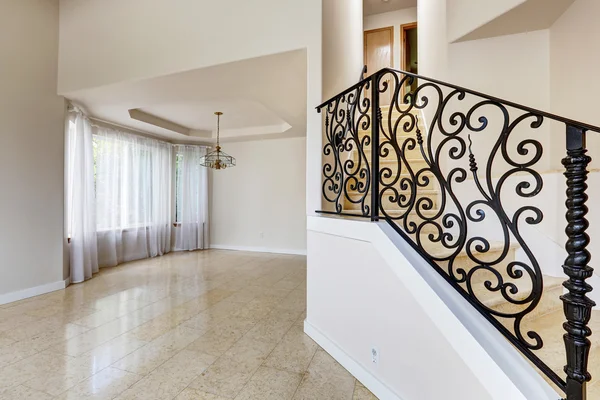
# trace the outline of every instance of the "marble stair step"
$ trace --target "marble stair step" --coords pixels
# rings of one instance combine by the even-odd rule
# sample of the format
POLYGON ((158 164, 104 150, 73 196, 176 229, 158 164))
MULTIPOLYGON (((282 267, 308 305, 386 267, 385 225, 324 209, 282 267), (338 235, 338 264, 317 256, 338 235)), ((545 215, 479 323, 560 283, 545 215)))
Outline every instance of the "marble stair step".
MULTIPOLYGON (((423 189, 419 188, 417 192, 417 200, 425 197, 431 199, 434 208, 437 208, 440 196, 440 192, 435 189, 423 189)), ((390 190, 381 199, 383 208, 386 210, 401 209, 397 202, 393 202, 389 199, 392 194, 390 190)), ((347 199, 345 199, 344 209, 351 210, 361 210, 361 205, 357 203, 353 203, 347 199)), ((348 196, 353 200, 358 200, 364 196, 357 191, 349 191, 348 196)), ((370 200, 370 191, 368 191, 367 196, 370 200)), ((406 194, 407 198, 407 202, 409 194, 406 194)))
MULTIPOLYGON (((426 135, 425 136, 426 129, 424 125, 421 121, 413 127, 409 126, 409 130, 407 132, 404 127, 405 123, 412 123, 407 119, 401 119, 397 126, 395 125, 397 120, 400 116, 400 115, 391 118, 392 126, 390 130, 387 120, 384 120, 385 125, 384 125, 383 129, 380 129, 380 140, 386 140, 386 136, 390 136, 390 132, 394 132, 395 128, 396 138, 403 138, 414 137, 416 140, 417 128, 419 129, 424 139, 425 139, 426 135)), ((371 136, 373 131, 369 128, 370 129, 358 129, 358 135, 361 139, 366 136, 371 136)))
MULTIPOLYGON (((497 282, 496 274, 478 267, 481 266, 470 258, 466 250, 462 249, 455 257, 453 263, 453 271, 463 270, 468 275, 474 268, 478 268, 471 274, 471 282, 478 285, 483 283, 488 280, 493 283, 497 282)), ((494 270, 497 271, 505 282, 509 282, 525 280, 525 277, 516 280, 509 275, 507 267, 509 263, 515 260, 516 252, 519 248, 518 244, 510 243, 507 253, 501 261, 493 266, 494 270)), ((483 262, 494 262, 501 257, 504 250, 504 243, 495 242, 491 242, 489 251, 483 254, 477 253, 473 254, 483 262)), ((424 237, 421 241, 424 248, 435 257, 441 258, 450 256, 455 250, 445 248, 439 243, 432 243, 424 237)), ((447 270, 448 266, 448 261, 440 261, 437 263, 447 270)))
MULTIPOLYGON (((380 157, 379 160, 380 170, 384 168, 389 168, 395 174, 398 170, 400 164, 401 171, 407 172, 407 166, 409 166, 414 174, 421 170, 429 168, 428 164, 420 153, 409 154, 409 157, 405 160, 401 158, 399 160, 397 152, 391 152, 385 157, 380 157)), ((352 161, 358 162, 361 158, 365 161, 364 159, 368 160, 370 166, 371 164, 371 152, 367 151, 362 155, 358 152, 352 152, 352 161)))
MULTIPOLYGON (((544 343, 543 347, 534 353, 542 360, 555 372, 564 379, 565 375, 563 368, 566 363, 565 348, 563 337, 565 333, 562 325, 566 320, 562 307, 552 312, 529 319, 524 320, 525 327, 538 333, 541 337, 544 343)), ((588 370, 592 376, 592 381, 588 383, 588 388, 592 386, 597 387, 600 383, 600 310, 593 310, 589 325, 593 332, 589 339, 591 343, 591 347, 588 366, 588 370)), ((555 387, 545 375, 540 372, 540 374, 551 386, 555 387)), ((588 396, 589 400, 597 399, 599 397, 588 396)))
MULTIPOLYGON (((529 319, 538 317, 561 309, 562 305, 560 298, 563 292, 563 288, 562 284, 566 279, 547 276, 543 276, 544 287, 543 288, 542 298, 534 310, 530 312, 527 318, 529 319)), ((524 309, 524 305, 517 305, 510 302, 504 298, 500 292, 489 292, 484 290, 480 293, 487 292, 480 297, 485 299, 484 304, 493 309, 500 312, 514 313, 524 309)), ((517 280, 513 279, 510 281, 515 283, 519 289, 519 293, 512 295, 511 293, 511 298, 519 300, 525 299, 531 293, 531 281, 524 276, 517 280)), ((512 321, 506 321, 510 328, 512 325, 512 321)), ((524 326, 529 327, 531 323, 524 326)))
MULTIPOLYGON (((408 160, 415 159, 423 159, 421 151, 421 146, 416 143, 414 149, 411 150, 405 147, 405 156, 408 160)), ((380 157, 380 161, 387 159, 394 160, 398 159, 398 155, 389 144, 384 147, 389 149, 389 154, 385 157, 380 157)), ((370 159, 372 151, 372 146, 370 145, 363 148, 364 155, 370 159)), ((423 148, 427 153, 427 145, 425 141, 423 144, 423 148)), ((398 143, 401 149, 403 144, 403 140, 398 143)), ((359 154, 358 152, 355 153, 359 154)))

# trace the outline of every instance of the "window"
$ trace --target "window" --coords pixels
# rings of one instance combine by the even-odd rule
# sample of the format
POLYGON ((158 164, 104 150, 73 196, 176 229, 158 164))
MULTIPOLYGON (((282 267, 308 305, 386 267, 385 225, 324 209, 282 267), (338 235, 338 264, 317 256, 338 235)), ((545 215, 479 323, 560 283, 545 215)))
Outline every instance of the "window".
POLYGON ((93 138, 97 218, 97 230, 119 230, 152 226, 168 221, 170 190, 171 156, 171 148, 169 144, 155 140, 119 132, 99 129, 93 138))

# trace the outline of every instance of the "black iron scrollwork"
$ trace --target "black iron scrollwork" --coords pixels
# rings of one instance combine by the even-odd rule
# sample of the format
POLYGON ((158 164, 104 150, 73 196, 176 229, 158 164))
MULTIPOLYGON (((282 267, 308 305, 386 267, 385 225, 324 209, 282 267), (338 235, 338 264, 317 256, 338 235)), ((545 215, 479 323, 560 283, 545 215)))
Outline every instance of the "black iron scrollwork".
POLYGON ((392 160, 393 167, 380 167, 380 202, 395 205, 380 209, 386 218, 395 221, 417 246, 487 313, 499 319, 512 320, 511 333, 525 349, 536 350, 543 346, 542 338, 534 331, 523 332, 522 319, 534 309, 541 299, 543 285, 541 270, 537 260, 520 233, 521 224, 539 224, 543 217, 541 210, 534 206, 523 206, 510 213, 502 204, 503 192, 510 181, 518 197, 530 198, 538 195, 544 185, 541 176, 533 167, 541 159, 543 150, 539 141, 529 138, 511 141, 511 136, 520 125, 528 123, 531 129, 540 128, 544 117, 531 113, 521 113, 515 116, 504 104, 470 95, 459 89, 449 89, 435 83, 424 81, 413 91, 402 93, 413 84, 414 77, 390 71, 380 74, 379 96, 391 98, 380 127, 383 136, 379 150, 380 160, 392 160), (486 304, 486 292, 499 292, 505 300, 515 306, 507 310, 498 310, 486 304), (492 217, 498 237, 470 234, 475 225, 490 221, 492 217), (477 135, 483 138, 494 143, 485 154, 475 154, 472 147, 477 135), (524 252, 526 261, 513 261, 508 255, 516 243, 524 252), (425 114, 432 116, 425 139, 419 125, 419 117, 425 114), (486 116, 493 108, 503 121, 491 127, 486 116), (469 179, 472 189, 466 201, 459 194, 469 179), (477 159, 485 161, 482 170, 477 159), (498 175, 493 169, 503 169, 498 175))
POLYGON ((544 149, 537 135, 546 120, 563 122, 572 132, 600 131, 597 127, 579 123, 554 115, 443 82, 392 69, 383 69, 318 107, 325 115, 323 193, 326 204, 334 205, 332 213, 386 219, 451 284, 526 356, 560 388, 566 391, 568 399, 581 400, 585 394, 585 382, 589 380, 587 365, 590 332, 587 326, 593 304, 585 295, 591 289, 585 280, 591 276, 585 218, 585 168, 589 160, 585 155, 585 141, 569 151, 564 163, 568 180, 568 257, 563 268, 570 279, 564 284, 570 293, 562 297, 567 318, 565 341, 567 352, 566 382, 534 353, 545 345, 540 334, 526 327, 524 321, 539 305, 543 292, 543 278, 538 259, 523 236, 523 227, 541 224, 544 214, 534 201, 544 187, 540 164, 544 149), (491 296, 500 296, 507 306, 499 307, 489 300, 491 296), (521 256, 514 257, 518 247, 521 256))
POLYGON ((355 205, 361 215, 367 216, 370 212, 368 193, 370 186, 371 172, 369 160, 367 154, 371 146, 371 136, 368 132, 371 126, 371 100, 366 93, 370 87, 370 80, 362 82, 327 105, 325 109, 325 143, 323 149, 324 160, 322 193, 326 202, 333 205, 334 212, 342 213, 345 204, 355 205))

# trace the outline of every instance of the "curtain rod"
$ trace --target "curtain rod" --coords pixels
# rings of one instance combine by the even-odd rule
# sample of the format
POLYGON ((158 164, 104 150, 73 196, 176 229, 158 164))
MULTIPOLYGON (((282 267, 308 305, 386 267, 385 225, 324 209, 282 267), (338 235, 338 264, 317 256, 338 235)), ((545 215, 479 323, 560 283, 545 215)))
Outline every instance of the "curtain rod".
POLYGON ((88 116, 89 119, 103 124, 127 130, 131 132, 136 132, 141 134, 145 136, 149 136, 153 138, 162 140, 163 141, 171 143, 170 141, 166 139, 155 134, 150 133, 134 128, 129 127, 113 122, 108 121, 95 117, 88 116))
POLYGON ((138 129, 132 128, 116 123, 108 121, 95 117, 88 117, 89 119, 103 124, 127 130, 131 132, 136 132, 140 134, 145 137, 147 137, 168 143, 174 146, 195 146, 207 148, 211 148, 211 145, 201 144, 187 144, 175 143, 160 136, 143 131, 138 129))

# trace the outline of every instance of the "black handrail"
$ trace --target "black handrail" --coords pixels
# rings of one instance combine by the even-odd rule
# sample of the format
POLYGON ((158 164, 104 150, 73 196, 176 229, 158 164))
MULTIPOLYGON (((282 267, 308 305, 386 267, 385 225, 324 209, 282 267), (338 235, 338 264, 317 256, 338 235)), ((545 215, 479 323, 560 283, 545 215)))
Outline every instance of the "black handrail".
MULTIPOLYGON (((507 100, 463 87, 439 80, 416 74, 396 69, 388 68, 383 68, 373 75, 380 75, 387 72, 398 73, 418 79, 422 79, 439 85, 458 90, 462 92, 503 104, 510 107, 538 115, 560 122, 570 125, 578 126, 587 130, 600 133, 600 127, 564 117, 507 100)), ((318 112, 325 106, 337 98, 353 91, 356 87, 363 86, 366 82, 371 80, 371 77, 367 77, 315 107, 318 112)))
POLYGON ((591 331, 588 326, 594 304, 586 295, 592 289, 585 281, 593 275, 589 260, 586 212, 587 167, 591 159, 586 155, 585 136, 588 130, 600 132, 600 128, 441 81, 402 71, 385 68, 352 86, 317 107, 318 112, 325 111, 325 131, 323 179, 324 204, 334 208, 320 213, 386 220, 406 240, 469 302, 567 395, 567 400, 586 400, 586 384, 591 378, 587 369, 591 331), (543 213, 537 206, 524 204, 512 213, 501 202, 510 178, 518 180, 512 187, 522 201, 536 197, 542 190, 543 178, 536 168, 543 154, 543 145, 535 138, 515 138, 513 132, 540 128, 546 119, 565 123, 567 155, 562 161, 567 179, 567 256, 563 268, 569 278, 563 285, 569 292, 561 297, 564 307, 565 317, 566 381, 534 353, 544 345, 539 333, 524 328, 523 321, 538 306, 543 294, 542 271, 536 256, 520 232, 522 225, 537 225, 543 220, 543 213), (490 122, 483 112, 488 106, 500 111, 501 131, 490 137, 495 142, 481 163, 481 149, 473 151, 471 134, 486 131, 490 122), (499 292, 508 303, 507 309, 498 310, 484 302, 485 292, 499 292), (497 232, 472 233, 492 215, 500 228, 497 232), (469 175, 474 197, 462 204, 460 185, 464 185, 469 175), (432 109, 431 124, 423 135, 419 114, 432 109), (514 242, 523 250, 524 258, 517 260, 510 254, 514 242), (385 113, 379 104, 384 97, 391 104, 385 113), (494 178, 492 172, 499 164, 503 168, 501 176, 494 178), (481 281, 475 277, 482 273, 488 277, 481 281), (493 250, 493 240, 503 237, 493 250), (411 88, 418 78, 418 87, 411 88))

